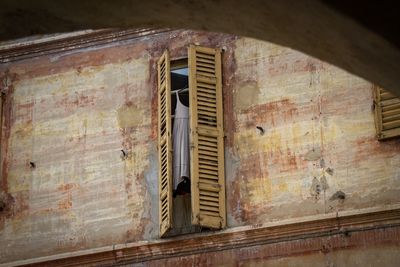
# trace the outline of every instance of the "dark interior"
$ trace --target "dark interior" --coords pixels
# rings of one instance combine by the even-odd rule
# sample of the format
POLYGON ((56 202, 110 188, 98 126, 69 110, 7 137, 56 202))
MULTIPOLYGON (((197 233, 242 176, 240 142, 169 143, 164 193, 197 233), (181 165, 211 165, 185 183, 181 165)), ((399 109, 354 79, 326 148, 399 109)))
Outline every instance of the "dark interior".
MULTIPOLYGON (((183 73, 187 72, 187 66, 185 66, 185 67, 177 69, 173 69, 171 72, 171 91, 173 92, 171 95, 171 111, 173 116, 175 114, 176 102, 176 95, 173 91, 182 89, 187 88, 188 88, 189 84, 187 83, 189 82, 188 75, 182 74, 183 73)), ((190 92, 186 91, 184 92, 180 92, 179 95, 180 100, 184 105, 188 107, 189 105, 189 93, 190 92)))

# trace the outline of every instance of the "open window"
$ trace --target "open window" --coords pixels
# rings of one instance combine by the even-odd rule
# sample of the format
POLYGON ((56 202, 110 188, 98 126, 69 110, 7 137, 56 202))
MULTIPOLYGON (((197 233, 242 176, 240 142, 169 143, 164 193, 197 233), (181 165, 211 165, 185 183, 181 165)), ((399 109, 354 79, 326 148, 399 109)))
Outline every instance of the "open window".
POLYGON ((173 127, 177 122, 175 111, 176 106, 180 103, 188 109, 188 119, 189 123, 188 136, 189 160, 190 170, 189 174, 190 188, 190 210, 190 226, 220 229, 226 226, 225 197, 224 158, 222 98, 221 63, 221 53, 219 49, 208 48, 197 46, 189 46, 187 60, 172 62, 166 50, 158 62, 158 99, 159 121, 158 128, 159 172, 159 208, 160 236, 166 236, 174 227, 174 221, 177 217, 177 212, 182 212, 182 209, 174 209, 174 198, 173 194, 177 188, 177 184, 174 180, 174 163, 179 155, 178 149, 173 149, 176 138, 173 133, 173 127), (186 89, 185 82, 189 83, 186 89))
POLYGON ((378 139, 383 140, 394 137, 400 136, 400 98, 385 90, 377 86, 374 93, 375 119, 376 130, 378 139))

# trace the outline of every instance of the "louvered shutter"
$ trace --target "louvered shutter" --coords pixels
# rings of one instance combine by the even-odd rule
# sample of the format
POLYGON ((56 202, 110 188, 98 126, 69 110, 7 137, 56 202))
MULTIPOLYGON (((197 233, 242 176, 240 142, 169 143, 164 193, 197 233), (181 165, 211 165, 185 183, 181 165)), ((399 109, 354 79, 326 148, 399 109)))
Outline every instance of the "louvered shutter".
POLYGON ((189 46, 189 53, 190 121, 191 163, 191 173, 192 221, 193 224, 217 229, 225 227, 226 223, 225 200, 224 162, 224 143, 222 103, 221 60, 221 53, 219 49, 214 49, 195 46, 189 46))
POLYGON ((168 51, 166 50, 158 62, 158 140, 159 162, 159 212, 160 236, 164 236, 168 230, 172 227, 172 150, 171 127, 171 100, 170 63, 168 51))
POLYGON ((385 139, 397 136, 400 136, 400 98, 385 90, 381 88, 377 87, 375 91, 375 117, 376 127, 378 139, 382 140, 385 139))

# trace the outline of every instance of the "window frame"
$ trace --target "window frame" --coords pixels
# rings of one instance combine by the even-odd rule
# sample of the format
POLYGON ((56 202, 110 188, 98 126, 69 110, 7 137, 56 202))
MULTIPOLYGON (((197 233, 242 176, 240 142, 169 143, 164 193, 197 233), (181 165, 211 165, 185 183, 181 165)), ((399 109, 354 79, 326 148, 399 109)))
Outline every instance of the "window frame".
MULTIPOLYGON (((187 62, 184 62, 186 58, 179 58, 174 61, 173 67, 178 69, 181 60, 183 66, 187 65, 189 74, 190 124, 190 146, 191 184, 192 225, 196 225, 213 229, 221 229, 226 227, 225 186, 224 153, 224 143, 222 89, 222 50, 218 48, 203 47, 198 45, 190 45, 188 49, 187 62)), ((172 162, 172 141, 171 116, 169 119, 164 117, 166 113, 171 115, 171 80, 170 73, 172 69, 168 50, 166 50, 157 62, 158 78, 158 118, 159 180, 159 203, 160 237, 165 237, 173 225, 172 180, 172 166, 167 162, 172 162), (166 143, 171 144, 167 154, 161 145, 166 143), (168 130, 161 127, 166 121, 168 130), (168 193, 164 190, 168 188, 168 193), (163 95, 168 92, 167 96, 163 95)))

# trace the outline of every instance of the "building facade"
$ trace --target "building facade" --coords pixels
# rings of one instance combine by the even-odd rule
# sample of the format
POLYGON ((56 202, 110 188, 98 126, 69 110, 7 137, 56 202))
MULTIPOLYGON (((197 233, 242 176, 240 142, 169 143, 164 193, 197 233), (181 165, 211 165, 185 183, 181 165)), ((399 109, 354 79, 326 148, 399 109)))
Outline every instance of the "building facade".
POLYGON ((39 266, 84 266, 131 264, 138 266, 351 266, 361 264, 368 266, 395 266, 399 262, 400 228, 400 139, 377 140, 374 98, 376 86, 338 68, 289 48, 253 39, 218 33, 161 30, 137 32, 93 32, 71 37, 8 47, 3 44, 0 70, 2 101, 1 161, 0 266, 35 264, 39 266), (195 233, 160 238, 159 131, 159 85, 157 63, 166 50, 172 62, 187 58, 190 45, 220 49, 221 53, 221 100, 223 113, 224 197, 225 220, 222 229, 209 229, 195 233))

